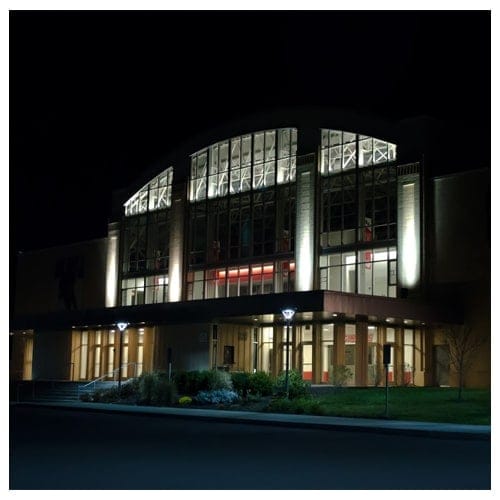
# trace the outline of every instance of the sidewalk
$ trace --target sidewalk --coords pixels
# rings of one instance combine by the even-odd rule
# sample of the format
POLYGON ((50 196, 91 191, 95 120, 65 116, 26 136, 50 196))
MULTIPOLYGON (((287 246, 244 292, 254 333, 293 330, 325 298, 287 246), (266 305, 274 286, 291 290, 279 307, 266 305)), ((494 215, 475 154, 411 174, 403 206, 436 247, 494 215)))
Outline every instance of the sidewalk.
POLYGON ((333 417, 287 414, 205 409, 137 406, 116 404, 74 402, 22 402, 11 405, 88 411, 168 417, 188 419, 216 420, 223 422, 302 427, 343 431, 370 432, 427 436, 432 437, 487 440, 491 440, 491 425, 473 425, 391 420, 333 417))

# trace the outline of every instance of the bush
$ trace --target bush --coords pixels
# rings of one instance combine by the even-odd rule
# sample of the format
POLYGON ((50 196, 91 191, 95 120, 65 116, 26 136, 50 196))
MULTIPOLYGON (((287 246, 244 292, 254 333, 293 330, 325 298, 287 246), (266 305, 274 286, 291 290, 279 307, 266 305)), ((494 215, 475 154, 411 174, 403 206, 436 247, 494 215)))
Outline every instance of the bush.
POLYGON ((92 401, 94 402, 111 403, 120 401, 120 391, 118 386, 107 389, 102 389, 95 391, 92 395, 92 401))
POLYGON ((138 384, 139 388, 139 404, 146 405, 169 405, 175 403, 176 393, 175 384, 168 379, 168 374, 161 372, 156 372, 152 373, 145 373, 140 376, 138 384))
POLYGON ((244 372, 231 372, 231 376, 233 388, 241 397, 246 398, 250 388, 250 384, 251 374, 244 372))
POLYGON ((267 396, 272 395, 274 386, 272 377, 266 373, 261 371, 262 372, 256 372, 250 375, 249 382, 249 391, 253 394, 263 396, 267 396))
MULTIPOLYGON (((289 372, 289 398, 292 399, 308 396, 310 388, 310 384, 304 381, 300 373, 294 369, 289 372)), ((286 373, 282 372, 278 377, 276 383, 276 389, 279 394, 285 394, 286 392, 285 381, 286 383, 286 373)))
POLYGON ((211 371, 206 370, 204 371, 181 371, 174 374, 174 379, 177 389, 180 394, 194 395, 203 390, 210 390, 209 381, 211 371))
POLYGON ((192 402, 192 398, 188 396, 183 396, 179 399, 178 403, 182 406, 189 406, 192 402))
POLYGON ((224 389, 217 389, 219 390, 203 391, 199 392, 196 397, 196 401, 201 404, 230 404, 235 402, 239 400, 239 396, 235 391, 224 389))
POLYGON ((352 370, 347 367, 343 365, 334 365, 330 367, 330 378, 332 385, 337 387, 341 387, 345 385, 353 376, 352 370))
POLYGON ((139 386, 138 382, 134 379, 120 386, 119 393, 120 399, 130 399, 135 398, 138 396, 139 390, 139 386))
POLYGON ((221 389, 226 389, 231 390, 233 386, 230 373, 217 370, 203 370, 201 371, 180 371, 174 375, 175 384, 179 393, 182 394, 194 396, 201 391, 207 391, 221 389))
POLYGON ((85 402, 93 402, 93 399, 91 394, 87 393, 82 393, 79 397, 80 401, 85 402))
POLYGON ((154 377, 153 373, 143 373, 139 378, 139 403, 147 405, 151 404, 154 382, 154 377))
POLYGON ((218 390, 224 390, 233 391, 233 385, 230 373, 224 371, 216 370, 209 370, 208 373, 208 378, 209 390, 213 391, 218 390))

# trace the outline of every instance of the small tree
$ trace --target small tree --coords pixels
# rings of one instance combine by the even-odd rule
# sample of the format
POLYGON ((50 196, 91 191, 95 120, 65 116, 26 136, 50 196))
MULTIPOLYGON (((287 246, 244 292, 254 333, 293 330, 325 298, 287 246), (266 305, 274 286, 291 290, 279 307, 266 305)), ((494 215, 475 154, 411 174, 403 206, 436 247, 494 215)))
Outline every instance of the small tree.
POLYGON ((462 392, 465 380, 465 376, 471 365, 475 355, 479 349, 485 342, 485 337, 474 333, 470 327, 466 325, 452 325, 447 327, 444 332, 446 341, 449 348, 450 363, 458 375, 458 400, 462 401, 462 392))

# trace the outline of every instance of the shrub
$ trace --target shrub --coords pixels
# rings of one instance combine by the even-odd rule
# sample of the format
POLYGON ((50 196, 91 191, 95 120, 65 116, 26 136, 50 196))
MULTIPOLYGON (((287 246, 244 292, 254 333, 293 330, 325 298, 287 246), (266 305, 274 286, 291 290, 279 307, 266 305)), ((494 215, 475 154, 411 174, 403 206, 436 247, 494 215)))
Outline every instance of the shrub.
POLYGON ((79 397, 80 401, 85 402, 92 402, 93 400, 92 395, 88 393, 82 393, 79 397))
POLYGON ((109 403, 118 402, 120 399, 120 391, 118 387, 112 387, 108 389, 100 389, 95 391, 92 395, 92 400, 95 402, 109 403))
POLYGON ((183 396, 179 399, 178 403, 182 406, 187 406, 191 404, 192 402, 192 398, 188 396, 183 396))
POLYGON ((143 373, 139 379, 139 404, 148 405, 167 405, 172 404, 175 400, 176 395, 175 384, 168 379, 168 374, 161 372, 155 372, 153 373, 143 373))
POLYGON ((139 378, 139 403, 147 405, 151 404, 152 396, 154 381, 154 377, 153 373, 143 373, 139 378))
POLYGON ((208 378, 209 390, 213 391, 216 390, 227 390, 231 391, 233 389, 233 385, 230 373, 224 371, 218 370, 212 370, 207 373, 209 373, 208 378))
POLYGON ((239 396, 235 391, 224 389, 217 389, 219 390, 201 391, 196 395, 196 401, 201 404, 230 404, 235 402, 239 400, 239 396))
POLYGON ((330 367, 330 379, 333 386, 340 387, 344 386, 353 376, 353 373, 351 369, 343 365, 334 365, 330 367))
MULTIPOLYGON (((289 372, 289 398, 292 399, 306 396, 309 394, 310 384, 304 381, 300 373, 294 369, 289 372)), ((276 389, 279 394, 285 394, 286 390, 285 384, 286 380, 286 373, 282 372, 278 377, 276 383, 276 389)))
POLYGON ((249 380, 249 391, 253 394, 263 396, 267 396, 272 395, 274 386, 272 377, 266 373, 261 371, 262 372, 256 372, 250 375, 249 380))
POLYGON ((232 372, 231 377, 233 388, 241 397, 246 398, 250 387, 251 374, 244 372, 232 372))
POLYGON ((133 380, 126 382, 128 383, 123 384, 119 390, 119 395, 121 399, 130 399, 138 396, 139 390, 139 385, 135 379, 133 380))
POLYGON ((174 375, 174 379, 178 392, 182 394, 194 395, 203 390, 210 390, 210 375, 213 371, 204 370, 206 371, 182 371, 178 372, 174 375))
POLYGON ((176 398, 176 393, 175 384, 170 381, 167 373, 158 372, 160 373, 155 373, 154 383, 153 385, 152 392, 151 403, 157 405, 169 405, 174 403, 176 398))

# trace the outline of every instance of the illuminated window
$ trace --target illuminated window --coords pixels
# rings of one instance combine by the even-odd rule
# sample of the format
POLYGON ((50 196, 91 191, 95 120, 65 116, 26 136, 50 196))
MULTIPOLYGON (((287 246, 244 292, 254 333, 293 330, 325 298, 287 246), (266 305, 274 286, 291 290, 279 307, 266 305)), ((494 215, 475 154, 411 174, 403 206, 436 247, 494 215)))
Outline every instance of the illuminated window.
POLYGON ((88 352, 88 331, 81 331, 80 358, 80 373, 79 375, 80 379, 87 379, 87 374, 88 352))
POLYGON ((94 360, 94 378, 98 378, 101 374, 101 353, 102 331, 96 331, 95 334, 94 360))
POLYGON ((320 288, 326 290, 339 291, 369 295, 396 297, 396 247, 388 248, 370 248, 355 252, 334 253, 320 256, 320 288))
POLYGON ((144 328, 139 328, 137 336, 137 359, 136 376, 140 376, 143 372, 144 352, 144 328))
POLYGON ((284 184, 295 180, 297 140, 297 130, 292 128, 271 130, 248 134, 219 142, 192 155, 191 160, 190 185, 190 202, 222 197, 229 193, 234 194, 267 187, 277 184, 284 184))
POLYGON ((345 170, 390 162, 396 160, 396 145, 374 138, 349 132, 334 130, 321 129, 321 172, 323 176, 330 175, 345 170))
POLYGON ((276 266, 271 262, 246 266, 210 269, 205 271, 188 272, 187 279, 187 300, 194 300, 233 297, 248 295, 257 295, 273 293, 277 290, 282 291, 293 291, 295 276, 295 262, 283 261, 276 266))
POLYGON ((128 216, 144 213, 148 211, 155 211, 164 208, 170 207, 171 203, 171 191, 173 172, 173 167, 169 167, 143 187, 136 193, 124 204, 125 208, 125 215, 128 216))

